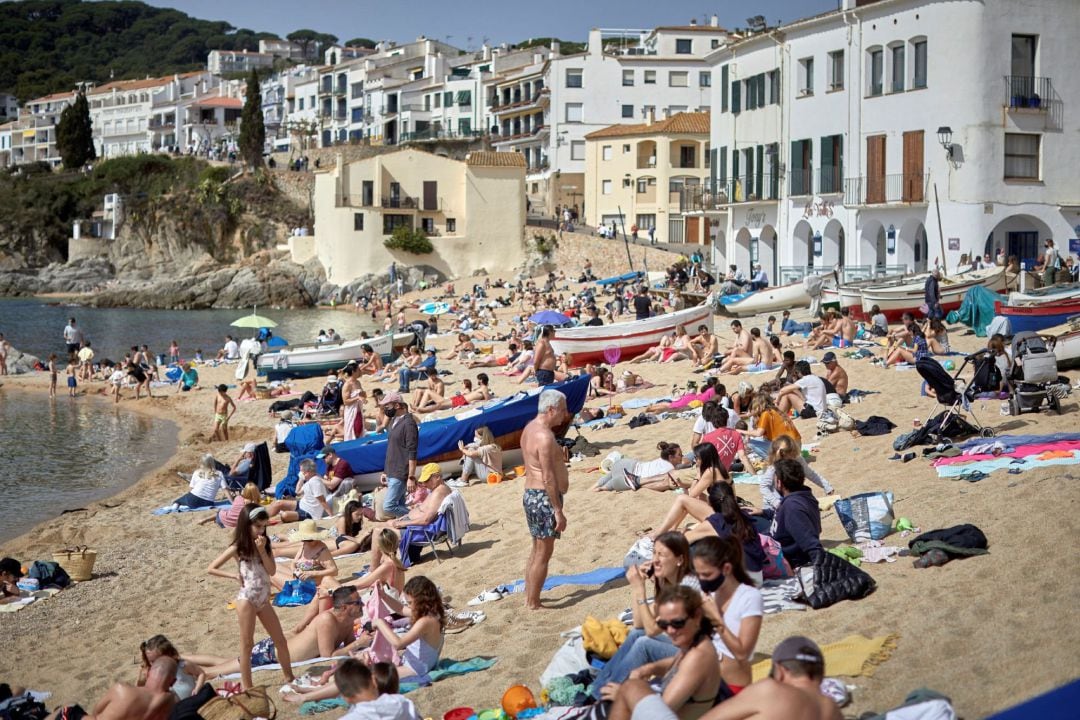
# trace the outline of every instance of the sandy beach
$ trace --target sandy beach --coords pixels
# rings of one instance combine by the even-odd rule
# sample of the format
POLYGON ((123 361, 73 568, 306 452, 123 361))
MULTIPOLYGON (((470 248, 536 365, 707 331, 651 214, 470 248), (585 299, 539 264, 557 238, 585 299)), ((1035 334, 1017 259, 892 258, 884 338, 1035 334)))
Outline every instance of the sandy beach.
MULTIPOLYGON (((896 512, 924 531, 970 522, 980 527, 990 540, 990 554, 927 569, 913 569, 911 560, 863 566, 879 584, 871 597, 821 610, 767 615, 757 647, 759 660, 787 635, 806 634, 824 645, 858 632, 869 637, 897 632, 898 648, 872 677, 845 678, 855 689, 845 717, 899 705, 909 692, 924 685, 950 696, 963 717, 980 718, 1080 675, 1080 627, 1071 620, 1080 590, 1070 543, 1079 530, 1080 471, 1071 466, 1036 469, 1013 475, 1000 471, 977 483, 941 478, 921 455, 911 462, 890 461, 893 439, 932 411, 934 400, 920 396, 917 372, 878 368, 866 360, 841 360, 855 388, 878 391, 847 411, 859 420, 873 414, 887 416, 899 427, 892 435, 863 438, 840 432, 822 439, 812 466, 844 496, 872 490, 893 490, 896 512)), ((115 680, 135 681, 139 643, 153 634, 164 633, 182 652, 234 656, 239 642, 235 613, 226 608, 237 587, 206 575, 207 566, 229 543, 229 532, 198 524, 204 513, 152 516, 149 510, 172 501, 188 489, 176 472, 190 472, 204 451, 232 463, 244 442, 272 439, 271 399, 240 403, 229 442, 208 442, 214 383, 232 381, 232 366, 199 369, 203 390, 181 394, 165 388, 151 400, 122 400, 120 412, 143 412, 174 421, 181 428, 177 453, 162 467, 112 498, 45 522, 0 549, 21 560, 47 559, 60 547, 83 543, 99 551, 93 579, 13 614, 0 614, 0 680, 54 693, 49 707, 77 702, 88 708, 115 680)), ((606 620, 630 605, 630 588, 622 580, 600 587, 565 587, 543 594, 551 609, 526 613, 519 594, 483 606, 487 621, 446 639, 443 658, 498 657, 492 669, 442 681, 411 694, 423 716, 437 718, 454 706, 496 707, 505 688, 522 682, 539 694, 539 676, 563 641, 559 633, 579 625, 587 615, 606 620)), ((654 458, 658 440, 676 441, 689 450, 692 420, 673 419, 642 429, 631 430, 624 420, 614 428, 583 431, 602 454, 570 465, 571 490, 566 499, 568 528, 554 550, 550 573, 574 573, 621 563, 638 530, 658 525, 675 495, 655 492, 592 493, 598 462, 612 449, 643 460, 654 458)), ((521 480, 491 486, 475 484, 463 490, 474 523, 461 548, 442 563, 427 559, 409 572, 430 576, 460 608, 481 590, 522 577, 529 539, 521 507, 521 480)), ((1062 416, 1044 412, 1003 418, 997 400, 974 404, 980 420, 1003 433, 1074 431, 1080 414, 1076 395, 1064 400, 1062 416)), ((617 398, 665 396, 672 384, 701 379, 686 363, 662 365, 647 363, 634 368, 658 387, 617 398)), ((822 540, 827 546, 849 542, 834 511, 823 514, 822 540)), ((5 377, 5 387, 46 394, 47 375, 5 377)), ((986 343, 958 326, 949 334, 954 348, 972 352, 986 343)), ((478 372, 442 359, 439 366, 453 371, 451 391, 478 372)), ((520 387, 489 371, 496 394, 509 394, 520 387)), ((737 494, 759 505, 761 499, 756 485, 736 485, 737 494)), ((278 609, 286 629, 297 622, 303 608, 278 609)), ((279 673, 261 672, 254 679, 275 689, 283 682, 279 673)), ((796 421, 806 443, 814 438, 816 420, 796 421)), ((276 480, 284 474, 288 456, 271 453, 276 480)), ((715 317, 722 344, 732 339, 726 317, 715 317)), ((279 718, 299 717, 297 707, 278 701, 279 718)), ((366 558, 340 561, 344 573, 360 570, 366 558)), ((297 388, 318 391, 322 378, 298 381, 297 388)), ((433 342, 442 352, 452 344, 452 336, 441 335, 433 342)), ((884 543, 906 546, 907 540, 893 534, 884 543)), ((744 321, 745 326, 764 326, 764 317, 744 321)), ((739 379, 726 377, 721 380, 732 390, 739 379)), ((772 376, 748 376, 755 385, 772 376)), ((83 385, 94 392, 105 384, 83 385)), ((607 407, 607 399, 587 404, 607 407)))

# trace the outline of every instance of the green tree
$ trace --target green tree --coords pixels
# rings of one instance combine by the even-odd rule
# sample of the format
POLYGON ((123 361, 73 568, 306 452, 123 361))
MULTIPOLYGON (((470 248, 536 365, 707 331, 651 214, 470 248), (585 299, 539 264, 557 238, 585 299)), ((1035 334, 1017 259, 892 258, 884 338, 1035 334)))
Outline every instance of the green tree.
POLYGON ((359 48, 374 49, 376 45, 376 41, 366 38, 359 37, 348 40, 343 44, 347 47, 354 47, 359 48))
POLYGON ((301 29, 288 34, 285 38, 300 45, 305 58, 313 57, 319 53, 323 47, 336 43, 338 39, 335 35, 324 33, 320 33, 314 30, 308 29, 301 29))
POLYGON ((84 94, 80 92, 73 103, 63 110, 56 130, 57 146, 65 168, 72 169, 80 168, 90 161, 96 159, 96 153, 93 141, 91 120, 88 103, 84 94))
POLYGON ((245 101, 242 111, 239 144, 240 154, 246 164, 253 168, 261 167, 263 163, 263 154, 265 146, 265 129, 263 116, 261 108, 261 92, 257 74, 253 68, 248 79, 245 101))

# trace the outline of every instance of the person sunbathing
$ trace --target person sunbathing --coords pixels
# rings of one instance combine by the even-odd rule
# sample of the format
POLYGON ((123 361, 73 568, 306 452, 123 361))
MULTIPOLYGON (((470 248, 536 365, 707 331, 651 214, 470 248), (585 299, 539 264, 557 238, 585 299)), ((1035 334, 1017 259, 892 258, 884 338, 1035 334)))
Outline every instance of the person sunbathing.
POLYGON ((659 362, 663 360, 666 352, 673 353, 674 337, 670 334, 664 334, 657 345, 650 348, 644 353, 629 361, 633 364, 649 361, 655 361, 659 362))
POLYGON ((752 356, 752 337, 743 327, 742 322, 738 320, 734 320, 730 323, 730 327, 734 335, 734 340, 731 345, 727 348, 726 355, 731 356, 747 357, 752 356))
POLYGON ((840 326, 840 322, 839 317, 833 309, 827 310, 822 323, 812 330, 805 341, 801 345, 806 348, 813 349, 832 345, 833 337, 839 332, 840 326))
POLYGON ((731 483, 730 476, 719 455, 716 446, 709 442, 697 444, 693 449, 698 475, 697 479, 687 489, 685 484, 674 478, 676 483, 686 491, 686 496, 693 498, 703 498, 711 486, 721 482, 731 483))
POLYGON ((158 634, 141 643, 140 648, 141 662, 139 674, 136 683, 137 688, 146 686, 153 663, 159 658, 166 657, 173 659, 177 663, 176 668, 175 681, 170 689, 181 701, 197 693, 206 681, 206 675, 202 668, 196 664, 182 659, 174 645, 163 635, 158 634))
POLYGON ((520 374, 531 368, 534 357, 534 351, 532 342, 526 339, 523 343, 524 348, 515 360, 511 361, 500 374, 508 376, 512 376, 520 374))
POLYGON ((913 364, 923 357, 929 356, 930 352, 926 338, 920 326, 913 322, 909 329, 912 345, 911 347, 897 346, 888 353, 885 362, 885 367, 901 363, 913 364))
POLYGON ((373 350, 372 346, 366 343, 361 346, 363 354, 363 358, 358 367, 358 375, 374 375, 378 376, 382 371, 383 365, 381 356, 373 350))
POLYGON ((699 357, 696 348, 687 333, 685 327, 680 325, 676 328, 674 341, 671 348, 667 352, 663 353, 660 362, 665 363, 674 362, 685 359, 689 359, 696 365, 699 361, 699 357))
POLYGON ((484 354, 469 361, 465 366, 469 369, 473 369, 481 367, 503 367, 507 366, 517 358, 519 354, 518 345, 512 342, 506 351, 500 355, 490 354, 484 354))
POLYGON ((947 329, 940 319, 935 318, 927 321, 922 327, 923 334, 926 338, 929 350, 935 355, 948 355, 951 351, 947 329))
POLYGON ((645 488, 661 491, 674 488, 678 485, 671 474, 675 467, 683 462, 683 455, 680 446, 674 443, 661 442, 656 446, 661 453, 658 459, 646 462, 641 462, 633 458, 623 457, 612 463, 611 469, 601 477, 593 488, 593 492, 633 490, 645 488))
POLYGON ((414 345, 406 347, 398 359, 383 366, 381 370, 375 374, 373 379, 377 380, 381 380, 388 377, 393 378, 398 377, 398 371, 402 369, 415 370, 422 361, 422 354, 419 346, 414 345))
POLYGON ((485 402, 494 396, 489 387, 489 377, 484 373, 478 373, 477 378, 478 386, 474 391, 471 381, 463 379, 464 391, 426 406, 416 406, 415 411, 419 413, 427 413, 454 408, 460 408, 472 403, 485 402))
POLYGON ((752 350, 750 355, 730 355, 724 360, 719 369, 719 374, 737 374, 743 371, 752 372, 766 371, 776 367, 776 352, 771 342, 766 338, 762 336, 760 329, 755 327, 750 330, 752 341, 752 350))
POLYGON ((466 356, 475 352, 476 348, 471 338, 464 332, 457 334, 457 343, 443 357, 448 360, 454 359, 457 360, 464 360, 466 356))
POLYGON ((687 720, 699 717, 714 705, 721 696, 720 662, 712 639, 713 625, 703 612, 701 592, 685 586, 673 586, 662 589, 656 599, 657 616, 656 621, 676 652, 673 656, 646 664, 633 671, 630 678, 658 682, 660 693, 637 700, 636 705, 641 711, 635 712, 628 696, 621 692, 619 683, 608 683, 601 690, 601 699, 613 702, 608 717, 612 720, 630 720, 631 716, 654 718, 661 712, 687 720))
POLYGON ((437 369, 433 367, 429 367, 425 371, 427 382, 426 388, 419 388, 414 391, 411 404, 414 408, 417 408, 430 403, 437 403, 444 399, 446 391, 445 383, 439 375, 437 369))
MULTIPOLYGON (((279 565, 276 573, 271 579, 271 583, 279 590, 290 580, 313 581, 318 585, 324 584, 327 579, 332 579, 338 575, 338 567, 329 548, 324 541, 330 535, 325 531, 319 529, 313 519, 300 521, 298 528, 289 536, 300 545, 288 567, 279 565)), ((274 555, 278 556, 278 550, 274 547, 274 555)))
POLYGON ((691 342, 697 353, 698 361, 694 369, 700 369, 707 370, 715 363, 720 354, 719 343, 719 339, 716 335, 712 333, 707 325, 700 325, 698 329, 699 333, 691 342))
MULTIPOLYGON (((288 653, 293 662, 344 654, 340 649, 353 638, 353 623, 360 615, 361 602, 355 589, 351 587, 341 587, 334 590, 332 597, 333 609, 329 612, 323 613, 303 630, 288 639, 288 653)), ((219 656, 187 654, 184 659, 202 666, 210 679, 239 672, 240 668, 239 658, 228 659, 219 656)), ((277 663, 277 651, 272 640, 267 638, 255 643, 251 653, 251 666, 255 668, 277 663)))
POLYGON ((92 714, 75 714, 78 706, 58 709, 50 718, 61 719, 72 717, 84 717, 90 720, 166 720, 178 698, 171 690, 176 678, 177 664, 175 660, 169 657, 159 657, 151 665, 144 688, 121 683, 114 684, 94 707, 92 714))
POLYGON ((617 391, 613 373, 607 368, 603 367, 599 367, 588 373, 591 375, 588 392, 588 398, 593 399, 604 396, 614 395, 617 391))
POLYGON ((749 414, 753 420, 753 429, 742 431, 743 437, 751 442, 758 437, 768 442, 756 444, 763 454, 768 452, 767 445, 771 444, 778 436, 787 435, 801 445, 801 436, 789 418, 780 412, 767 393, 760 392, 755 394, 749 408, 749 414))
POLYGON ((670 401, 663 401, 650 404, 646 409, 647 413, 675 412, 682 411, 695 402, 704 404, 714 398, 718 381, 716 377, 711 377, 706 380, 705 386, 701 392, 692 392, 688 390, 682 395, 670 401))
POLYGON ((467 445, 459 440, 458 447, 462 455, 462 469, 460 479, 446 482, 451 487, 464 487, 469 485, 470 478, 475 474, 481 482, 486 482, 491 474, 495 474, 501 477, 504 471, 502 450, 487 426, 482 426, 475 431, 473 442, 467 445))
MULTIPOLYGON (((347 501, 336 521, 335 549, 331 550, 331 556, 335 558, 360 552, 361 545, 365 544, 370 547, 370 533, 368 533, 367 542, 362 534, 364 520, 366 516, 362 502, 358 498, 347 501)), ((302 540, 274 543, 273 548, 274 557, 292 557, 305 545, 302 540)), ((322 586, 328 586, 325 581, 322 586)))

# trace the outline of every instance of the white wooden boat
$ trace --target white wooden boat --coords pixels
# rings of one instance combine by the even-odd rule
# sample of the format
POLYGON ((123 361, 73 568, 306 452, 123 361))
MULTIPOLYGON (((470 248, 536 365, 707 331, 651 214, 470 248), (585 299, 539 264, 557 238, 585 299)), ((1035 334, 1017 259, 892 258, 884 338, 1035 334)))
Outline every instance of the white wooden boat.
POLYGON ((1080 298, 1080 283, 1070 283, 1066 284, 1053 285, 1024 292, 1014 291, 1008 295, 1008 305, 1018 305, 1041 304, 1054 301, 1059 301, 1074 298, 1080 298))
POLYGON ((725 314, 737 317, 745 317, 768 312, 778 312, 783 310, 810 306, 811 300, 805 289, 804 281, 800 280, 796 282, 774 287, 769 287, 753 292, 743 299, 727 304, 718 306, 719 311, 725 314))
POLYGON ((853 318, 862 319, 869 316, 864 316, 862 304, 862 293, 864 289, 871 288, 892 286, 905 283, 924 282, 928 273, 909 275, 895 275, 868 279, 844 284, 838 287, 828 287, 823 290, 823 305, 827 306, 835 304, 839 310, 847 307, 853 318))
POLYGON ((414 337, 412 331, 333 343, 320 343, 286 346, 276 351, 259 355, 256 366, 258 373, 266 375, 269 380, 309 377, 339 370, 349 361, 362 359, 363 345, 368 345, 386 360, 392 358, 396 351, 406 346, 414 337))
MULTIPOLYGON (((908 282, 899 285, 864 288, 861 293, 863 314, 868 314, 873 305, 877 305, 889 320, 898 320, 906 312, 917 313, 925 298, 925 280, 908 282)), ((959 307, 967 290, 973 286, 980 285, 994 292, 1001 292, 1007 289, 1007 276, 1001 268, 989 268, 947 277, 940 281, 941 304, 944 313, 959 307)))
POLYGON ((1054 338, 1048 348, 1055 353, 1057 360, 1057 365, 1059 369, 1075 367, 1080 365, 1080 316, 1069 318, 1068 322, 1038 331, 1041 336, 1054 338))
POLYGON ((659 343, 663 336, 672 332, 678 327, 684 327, 689 335, 696 335, 701 324, 713 329, 713 308, 709 305, 701 305, 691 308, 646 319, 599 326, 586 326, 556 329, 551 344, 557 354, 567 353, 571 364, 577 366, 590 362, 604 361, 605 349, 614 346, 620 349, 620 360, 632 359, 659 343))

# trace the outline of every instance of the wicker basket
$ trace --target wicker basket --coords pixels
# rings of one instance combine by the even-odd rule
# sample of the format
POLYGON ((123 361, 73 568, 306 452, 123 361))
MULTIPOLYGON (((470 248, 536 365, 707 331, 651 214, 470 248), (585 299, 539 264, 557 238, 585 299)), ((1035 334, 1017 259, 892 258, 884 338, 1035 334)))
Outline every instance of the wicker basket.
POLYGON ((53 559, 66 571, 73 581, 87 581, 91 579, 97 553, 86 546, 77 546, 59 551, 53 553, 53 559))

